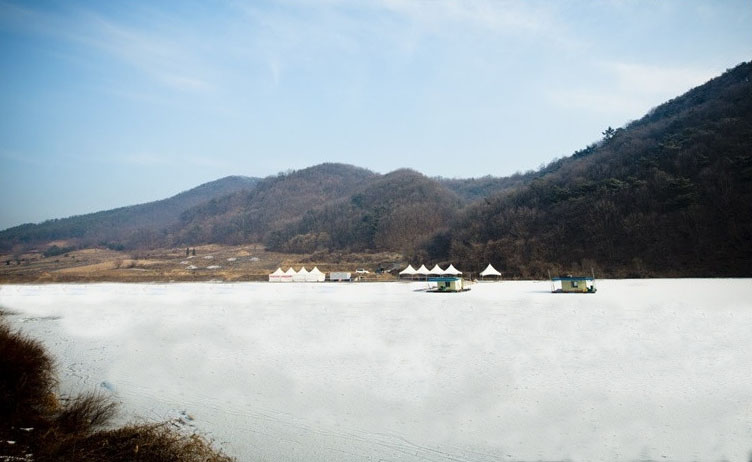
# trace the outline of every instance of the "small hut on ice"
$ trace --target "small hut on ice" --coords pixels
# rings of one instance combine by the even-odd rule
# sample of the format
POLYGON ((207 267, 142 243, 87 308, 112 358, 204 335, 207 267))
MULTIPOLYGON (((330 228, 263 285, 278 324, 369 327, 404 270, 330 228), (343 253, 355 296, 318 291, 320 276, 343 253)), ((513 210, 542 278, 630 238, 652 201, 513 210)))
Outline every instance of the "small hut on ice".
POLYGON ((552 289, 552 293, 594 293, 598 290, 595 286, 595 278, 586 276, 576 276, 568 275, 561 277, 556 277, 551 279, 552 289))

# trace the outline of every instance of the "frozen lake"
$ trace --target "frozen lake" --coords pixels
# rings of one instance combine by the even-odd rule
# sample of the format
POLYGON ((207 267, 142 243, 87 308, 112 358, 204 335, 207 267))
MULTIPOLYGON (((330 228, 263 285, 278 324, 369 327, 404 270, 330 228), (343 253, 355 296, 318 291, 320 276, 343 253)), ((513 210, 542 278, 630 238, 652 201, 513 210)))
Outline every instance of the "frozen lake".
POLYGON ((426 283, 286 284, 255 283, 30 285, 0 287, 0 307, 15 313, 7 318, 11 324, 43 342, 57 359, 64 392, 99 390, 113 395, 127 412, 152 421, 181 417, 240 460, 311 461, 673 460, 749 460, 752 441, 752 281, 743 279, 599 281, 597 295, 550 294, 548 282, 480 283, 463 294, 431 294, 418 291, 426 283))

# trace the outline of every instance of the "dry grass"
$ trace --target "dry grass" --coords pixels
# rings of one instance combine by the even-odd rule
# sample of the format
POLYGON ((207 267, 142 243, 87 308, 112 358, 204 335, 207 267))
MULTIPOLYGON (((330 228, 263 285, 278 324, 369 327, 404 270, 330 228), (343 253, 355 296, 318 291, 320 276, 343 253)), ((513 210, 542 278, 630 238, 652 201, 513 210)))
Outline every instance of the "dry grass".
POLYGON ((373 271, 367 279, 380 279, 372 273, 376 268, 403 261, 401 255, 393 253, 363 253, 319 252, 309 255, 285 254, 267 251, 259 243, 239 246, 204 245, 195 247, 196 255, 185 256, 185 248, 175 248, 125 252, 120 252, 107 249, 80 249, 60 256, 45 258, 39 252, 20 255, 18 262, 13 255, 0 256, 0 282, 11 283, 38 282, 131 282, 206 281, 210 280, 233 281, 267 280, 267 276, 278 267, 285 269, 291 266, 297 269, 304 265, 309 269, 317 265, 322 272, 339 271, 351 271, 363 267, 373 271), (191 264, 197 269, 188 269, 191 264), (221 268, 207 268, 215 265, 221 268))
POLYGON ((102 395, 86 394, 58 401, 54 393, 57 384, 52 360, 40 343, 10 329, 0 319, 0 454, 7 460, 32 460, 40 462, 79 461, 83 462, 106 461, 179 462, 228 462, 233 460, 214 449, 208 441, 198 435, 185 433, 167 423, 132 425, 112 429, 109 424, 116 413, 116 405, 102 395))
POLYGON ((216 452, 206 440, 196 435, 184 435, 167 424, 153 424, 151 425, 133 425, 111 430, 99 431, 74 441, 65 441, 56 449, 55 456, 46 460, 72 460, 84 462, 115 461, 166 462, 228 462, 233 459, 216 452))
POLYGON ((11 331, 9 327, 0 321, 0 420, 10 425, 27 424, 28 417, 37 414, 43 415, 54 409, 55 403, 53 391, 57 384, 54 373, 54 364, 40 343, 25 336, 11 331))

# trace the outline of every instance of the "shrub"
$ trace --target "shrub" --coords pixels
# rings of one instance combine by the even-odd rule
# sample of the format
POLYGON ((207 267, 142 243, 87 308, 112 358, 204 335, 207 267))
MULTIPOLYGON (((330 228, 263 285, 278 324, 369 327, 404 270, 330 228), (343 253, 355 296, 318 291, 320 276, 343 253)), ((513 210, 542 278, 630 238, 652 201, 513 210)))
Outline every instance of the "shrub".
POLYGON ((66 441, 57 450, 53 460, 74 460, 82 462, 115 461, 162 462, 230 462, 232 459, 215 451, 205 439, 197 435, 186 435, 171 427, 167 423, 154 424, 131 425, 112 430, 100 431, 79 439, 66 441))
POLYGON ((40 343, 18 333, 12 332, 8 326, 0 322, 0 381, 0 421, 6 422, 11 425, 20 424, 24 421, 36 421, 39 415, 47 413, 55 407, 55 401, 53 392, 56 385, 54 373, 54 363, 40 343))
POLYGON ((76 249, 73 247, 60 247, 56 245, 52 245, 43 252, 44 257, 49 257, 61 255, 68 253, 76 249))
POLYGON ((84 394, 58 401, 54 393, 57 382, 54 372, 54 363, 40 343, 11 330, 2 321, 0 311, 0 438, 17 442, 7 448, 11 453, 3 454, 11 460, 33 460, 40 462, 78 461, 83 462, 105 461, 172 462, 229 462, 233 459, 212 448, 211 444, 199 435, 185 433, 168 423, 129 425, 119 428, 110 428, 111 419, 116 415, 116 405, 107 398, 96 394, 84 394))

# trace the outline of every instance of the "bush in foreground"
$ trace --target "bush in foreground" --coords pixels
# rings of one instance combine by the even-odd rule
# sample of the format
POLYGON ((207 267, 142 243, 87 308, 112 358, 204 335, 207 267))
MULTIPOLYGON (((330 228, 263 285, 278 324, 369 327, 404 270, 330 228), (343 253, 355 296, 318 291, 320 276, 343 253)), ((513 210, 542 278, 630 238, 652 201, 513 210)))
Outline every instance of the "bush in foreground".
POLYGON ((34 423, 32 418, 48 413, 56 406, 53 390, 57 383, 54 374, 53 362, 44 349, 38 342, 20 334, 11 332, 8 326, 0 321, 0 421, 5 425, 17 425, 19 419, 27 423, 34 423))
POLYGON ((40 343, 12 330, 0 320, 0 460, 31 460, 41 462, 79 461, 84 462, 104 461, 163 462, 229 462, 233 460, 213 448, 204 438, 194 434, 185 434, 169 423, 129 425, 114 429, 109 423, 116 414, 116 406, 108 398, 94 394, 84 394, 68 399, 58 400, 54 392, 57 382, 54 372, 54 363, 40 343))

